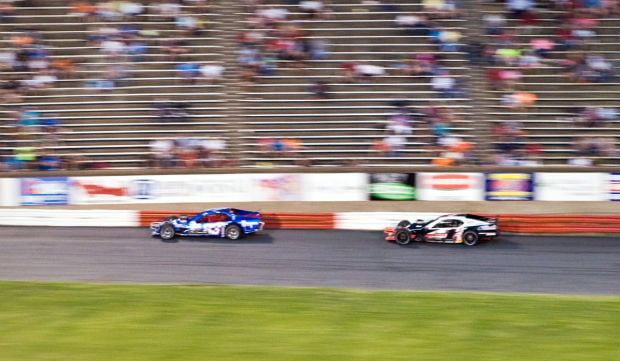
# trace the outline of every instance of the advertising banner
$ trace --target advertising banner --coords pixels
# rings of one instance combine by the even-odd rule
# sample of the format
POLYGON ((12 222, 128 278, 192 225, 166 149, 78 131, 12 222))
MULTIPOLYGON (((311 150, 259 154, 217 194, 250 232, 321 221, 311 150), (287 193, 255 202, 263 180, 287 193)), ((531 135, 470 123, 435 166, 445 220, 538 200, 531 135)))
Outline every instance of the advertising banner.
POLYGON ((249 201, 250 191, 241 174, 209 174, 207 175, 172 175, 137 177, 131 178, 128 185, 128 193, 133 203, 185 203, 208 202, 230 202, 249 201))
POLYGON ((249 201, 302 201, 302 174, 291 173, 289 174, 247 174, 245 175, 250 181, 248 185, 251 190, 251 198, 247 199, 249 201))
POLYGON ((417 191, 416 186, 416 173, 373 173, 370 175, 369 194, 371 200, 415 200, 417 191))
POLYGON ((110 177, 72 177, 69 179, 70 187, 70 203, 78 205, 83 204, 95 204, 118 203, 129 203, 131 199, 129 192, 129 182, 131 178, 119 176, 117 177, 112 176, 110 177))
POLYGON ((522 201, 533 200, 534 196, 534 173, 486 173, 485 192, 485 199, 492 201, 506 200, 507 201, 522 201))
POLYGON ((302 187, 303 201, 368 201, 368 175, 364 173, 317 173, 315 174, 302 174, 302 187))
POLYGON ((535 199, 543 201, 603 201, 608 200, 607 184, 608 178, 608 173, 560 173, 543 172, 536 173, 535 190, 535 199))
POLYGON ((70 199, 72 204, 123 203, 190 203, 227 201, 232 202, 249 200, 250 192, 242 182, 241 175, 237 174, 214 174, 210 175, 188 175, 134 176, 86 177, 74 177, 70 179, 71 188, 70 199))
POLYGON ((609 173, 608 182, 608 194, 609 198, 608 199, 612 201, 620 201, 620 173, 609 173))
POLYGON ((480 201, 484 200, 484 176, 480 173, 428 173, 424 172, 417 174, 417 200, 424 200, 447 201, 480 201))
POLYGON ((69 204, 69 182, 67 177, 40 177, 36 178, 20 178, 20 196, 19 205, 65 205, 69 204))
POLYGON ((19 185, 19 179, 15 178, 0 178, 0 206, 15 206, 19 205, 19 192, 20 194, 19 185))

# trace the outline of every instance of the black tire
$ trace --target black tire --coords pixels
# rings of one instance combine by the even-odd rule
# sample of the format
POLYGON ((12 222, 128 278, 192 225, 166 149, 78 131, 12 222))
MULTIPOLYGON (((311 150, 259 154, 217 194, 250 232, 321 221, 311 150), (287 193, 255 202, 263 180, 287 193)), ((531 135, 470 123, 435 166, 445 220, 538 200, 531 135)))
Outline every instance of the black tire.
POLYGON ((400 221, 397 225, 397 227, 407 227, 412 224, 410 222, 406 220, 404 220, 400 221))
POLYGON ((463 244, 467 246, 474 246, 479 243, 478 242, 479 240, 479 236, 477 232, 470 230, 464 232, 462 236, 463 244))
POLYGON ((170 215, 172 216, 167 216, 165 219, 165 221, 171 221, 177 219, 178 217, 174 215, 170 215))
POLYGON ((170 223, 164 223, 160 228, 159 234, 161 239, 165 241, 168 241, 174 239, 176 235, 176 232, 174 226, 170 223))
POLYGON ((240 239, 242 235, 242 231, 239 226, 235 224, 230 224, 225 230, 225 236, 227 239, 234 240, 240 239))
POLYGON ((406 245, 410 243, 411 241, 411 232, 405 228, 401 228, 396 231, 394 237, 396 243, 400 245, 406 245))

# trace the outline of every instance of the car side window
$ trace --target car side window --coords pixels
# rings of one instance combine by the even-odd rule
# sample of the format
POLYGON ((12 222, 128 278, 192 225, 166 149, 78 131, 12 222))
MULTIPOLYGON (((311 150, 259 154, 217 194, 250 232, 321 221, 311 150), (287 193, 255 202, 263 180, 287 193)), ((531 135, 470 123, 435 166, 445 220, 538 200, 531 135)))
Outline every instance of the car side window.
POLYGON ((450 227, 450 224, 448 222, 444 221, 440 222, 435 225, 435 228, 446 228, 450 227))
POLYGON ((221 222, 226 221, 228 220, 228 216, 225 214, 213 214, 208 216, 208 221, 209 223, 216 222, 221 222))
POLYGON ((438 228, 449 228, 458 227, 463 224, 463 222, 459 220, 455 219, 447 219, 449 220, 444 220, 438 223, 435 227, 438 228))
POLYGON ((201 217, 197 220, 197 223, 205 223, 209 222, 209 215, 205 215, 201 217))

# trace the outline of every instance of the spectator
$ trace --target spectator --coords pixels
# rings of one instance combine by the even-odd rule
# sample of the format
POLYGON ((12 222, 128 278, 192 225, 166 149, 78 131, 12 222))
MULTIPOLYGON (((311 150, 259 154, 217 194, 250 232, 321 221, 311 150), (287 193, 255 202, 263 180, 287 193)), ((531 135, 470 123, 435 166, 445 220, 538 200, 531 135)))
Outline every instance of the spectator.
POLYGON ((181 29, 185 34, 187 36, 198 35, 203 28, 204 24, 199 19, 197 16, 185 12, 181 12, 180 14, 175 17, 175 22, 177 29, 181 29))
POLYGON ((406 135, 411 134, 413 130, 411 124, 411 119, 407 113, 398 112, 392 115, 391 115, 386 126, 386 130, 391 134, 402 135, 406 135))
POLYGON ((37 149, 33 147, 27 146, 20 146, 13 149, 13 165, 16 169, 27 170, 35 170, 37 167, 37 149))
POLYGON ((118 10, 124 19, 130 21, 135 20, 135 18, 145 13, 145 8, 143 4, 139 2, 129 1, 122 1, 118 6, 118 10))
POLYGON ((314 99, 327 99, 331 98, 329 86, 324 82, 320 81, 316 81, 309 87, 309 91, 314 99))
POLYGON ((510 17, 516 19, 520 18, 524 13, 529 12, 533 8, 534 4, 532 0, 506 0, 506 9, 510 17))
POLYGON ((167 60, 174 62, 178 61, 180 57, 190 52, 187 46, 187 42, 183 40, 166 40, 161 43, 165 51, 163 52, 167 54, 167 60))
POLYGON ((229 163, 225 155, 226 145, 226 141, 222 138, 212 137, 205 139, 202 143, 201 162, 204 167, 221 167, 225 166, 229 163))
POLYGON ((575 156, 577 157, 572 157, 568 159, 567 164, 572 166, 585 167, 589 167, 594 165, 594 163, 592 159, 584 156, 575 156))
POLYGON ((76 1, 69 3, 70 9, 68 15, 73 16, 79 17, 83 19, 87 19, 97 14, 97 7, 86 1, 76 1))
POLYGON ((299 2, 299 6, 302 12, 306 14, 308 18, 313 19, 322 19, 324 14, 325 5, 322 1, 314 0, 303 0, 299 2))
POLYGON ((100 45, 100 51, 111 59, 114 60, 121 56, 127 52, 127 47, 125 43, 117 38, 110 38, 102 41, 100 45))
POLYGON ((506 94, 502 97, 501 103, 507 107, 518 110, 522 110, 535 104, 537 100, 537 96, 533 93, 521 92, 516 92, 512 93, 506 94))
POLYGON ((533 51, 535 55, 544 58, 548 57, 550 52, 554 49, 555 43, 551 40, 543 38, 535 38, 530 41, 530 46, 533 51))
POLYGON ((38 164, 38 170, 43 171, 47 171, 62 170, 62 162, 61 158, 53 154, 47 152, 43 152, 42 154, 38 156, 37 160, 38 164))
POLYGON ((148 50, 148 44, 144 41, 135 39, 129 42, 126 49, 126 53, 129 57, 132 62, 140 62, 145 60, 145 55, 148 50))
POLYGON ((385 71, 384 67, 378 65, 368 64, 354 64, 353 68, 355 80, 367 79, 371 79, 376 77, 385 75, 385 71))
POLYGON ((159 168, 171 168, 175 166, 176 162, 174 151, 174 141, 170 139, 155 139, 150 142, 151 158, 150 162, 152 167, 159 168))
POLYGON ((192 63, 181 63, 175 66, 180 79, 183 83, 188 84, 194 84, 199 73, 200 67, 198 64, 192 63))
POLYGON ((156 4, 156 12, 164 21, 168 21, 173 19, 178 16, 181 12, 181 6, 178 2, 168 1, 163 1, 156 4))
POLYGON ((13 3, 4 1, 6 2, 0 2, 0 23, 10 23, 14 22, 15 8, 14 4, 13 3))
POLYGON ((445 98, 453 98, 461 96, 462 92, 458 87, 456 79, 447 72, 441 72, 441 73, 434 75, 431 80, 431 86, 433 90, 437 92, 440 97, 445 98))
POLYGON ((307 43, 308 47, 307 52, 309 60, 324 60, 329 58, 330 54, 328 49, 329 45, 329 41, 322 39, 312 39, 307 43))
POLYGON ((503 15, 499 14, 487 14, 482 17, 486 35, 499 35, 504 33, 504 28, 506 25, 506 19, 503 15))
POLYGON ((224 71, 224 66, 217 64, 205 64, 200 67, 199 71, 201 78, 212 84, 218 81, 222 78, 224 71))

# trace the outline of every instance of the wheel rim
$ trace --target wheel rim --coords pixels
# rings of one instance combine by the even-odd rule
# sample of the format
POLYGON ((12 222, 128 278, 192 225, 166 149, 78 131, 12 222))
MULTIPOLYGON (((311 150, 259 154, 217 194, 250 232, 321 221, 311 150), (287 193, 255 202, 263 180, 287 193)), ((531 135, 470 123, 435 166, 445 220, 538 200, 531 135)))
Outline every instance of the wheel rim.
POLYGON ((172 227, 164 227, 164 228, 161 233, 161 236, 164 238, 171 238, 174 233, 174 229, 173 231, 172 227))
POLYGON ((473 244, 476 242, 477 238, 474 233, 467 233, 464 238, 465 243, 469 245, 473 244))
POLYGON ((240 233, 238 228, 236 227, 232 227, 228 229, 227 233, 227 237, 231 239, 236 239, 238 238, 240 233))
POLYGON ((404 233, 399 233, 396 239, 398 243, 403 244, 403 243, 407 243, 409 237, 404 233))

